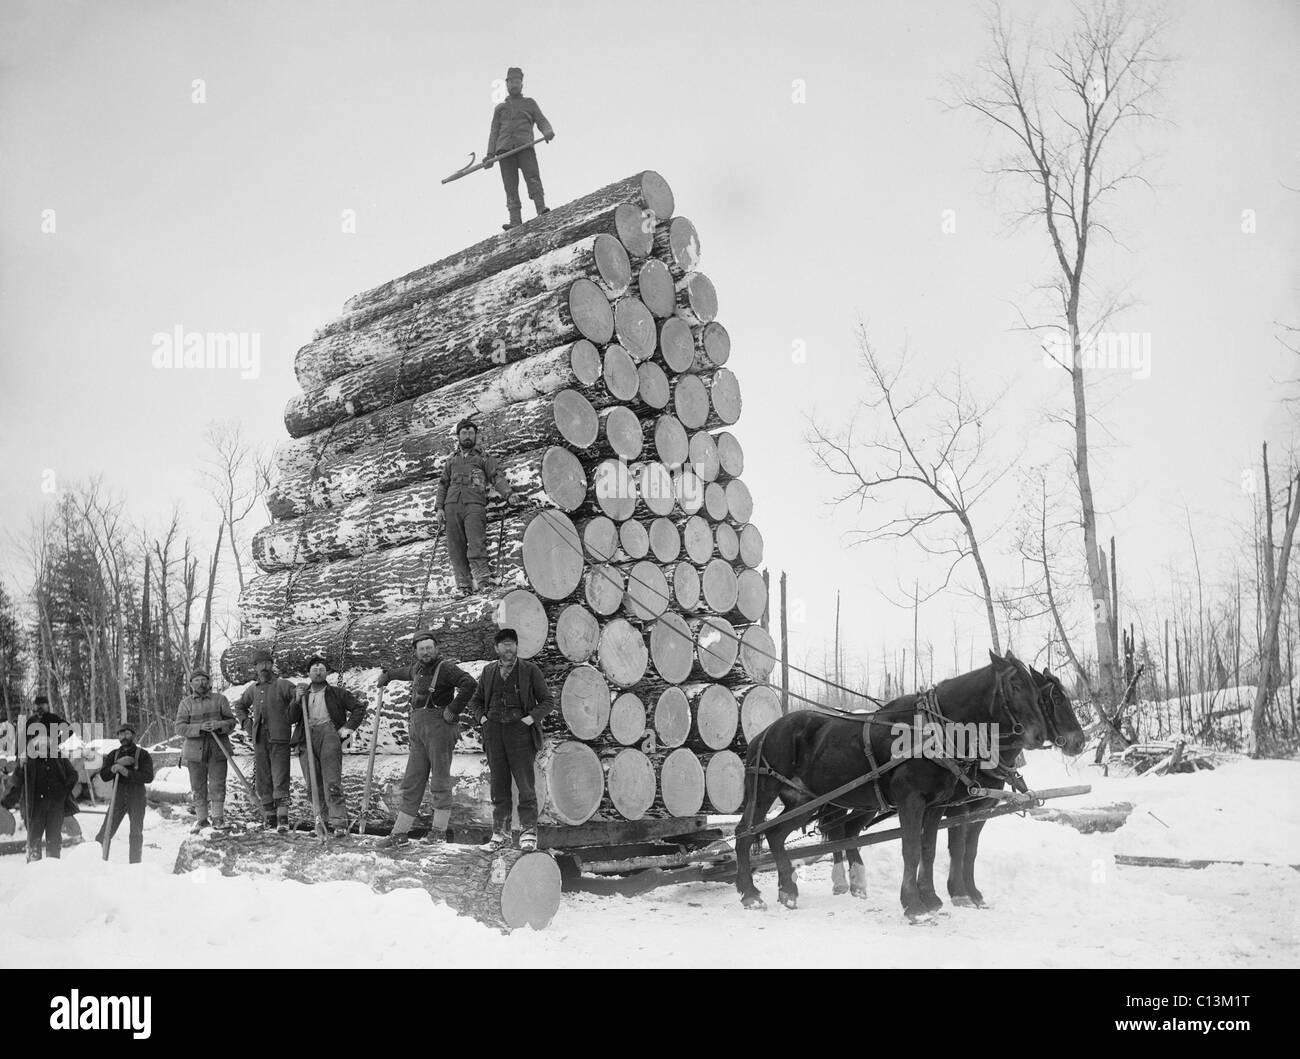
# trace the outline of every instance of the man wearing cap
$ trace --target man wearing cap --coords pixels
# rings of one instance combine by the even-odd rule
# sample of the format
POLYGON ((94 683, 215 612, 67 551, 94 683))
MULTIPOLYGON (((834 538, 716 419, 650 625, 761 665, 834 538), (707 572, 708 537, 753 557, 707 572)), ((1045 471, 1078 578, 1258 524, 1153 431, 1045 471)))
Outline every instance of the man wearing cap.
POLYGON ((121 746, 106 755, 99 776, 106 782, 116 781, 116 793, 111 820, 106 817, 95 840, 102 844, 114 836, 124 816, 129 816, 129 863, 140 863, 142 859, 143 839, 143 826, 146 802, 146 785, 153 781, 154 765, 148 752, 135 744, 135 728, 127 722, 118 726, 116 734, 121 746))
POLYGON ((434 809, 432 825, 427 842, 445 841, 452 805, 451 761, 459 731, 459 718, 475 689, 475 680, 452 660, 438 656, 435 638, 431 632, 417 633, 413 645, 417 661, 411 666, 383 671, 377 683, 381 689, 393 679, 410 681, 409 757, 401 786, 401 807, 392 832, 383 846, 397 846, 409 841, 408 833, 418 814, 426 786, 430 784, 434 809))
POLYGON ((209 675, 204 670, 196 670, 191 677, 191 693, 182 699, 178 707, 175 723, 175 735, 186 737, 180 759, 187 765, 197 821, 195 830, 210 826, 225 828, 224 807, 226 791, 227 758, 217 740, 225 740, 237 723, 226 697, 211 692, 209 675))
POLYGON ((523 504, 523 497, 513 491, 496 458, 483 452, 477 445, 478 427, 471 419, 464 419, 457 426, 458 447, 444 465, 437 494, 435 524, 441 527, 445 524, 448 548, 458 588, 463 596, 497 587, 487 556, 486 535, 487 490, 489 481, 512 507, 523 504))
POLYGON ((56 746, 63 742, 64 731, 59 727, 66 724, 63 718, 50 710, 48 695, 39 692, 33 699, 33 709, 26 717, 24 728, 25 739, 29 741, 43 735, 51 739, 56 746))
POLYGON ((48 857, 59 859, 61 855, 63 821, 66 815, 78 811, 71 796, 80 781, 75 768, 49 736, 41 732, 26 744, 24 757, 18 764, 10 789, 0 804, 8 810, 21 804, 27 835, 27 861, 42 859, 42 840, 48 857))
POLYGON ((264 825, 288 832, 290 796, 290 749, 291 731, 290 710, 297 693, 297 686, 291 681, 274 675, 273 655, 267 650, 259 650, 254 656, 255 682, 246 688, 234 708, 235 714, 254 746, 255 764, 255 784, 264 815, 264 825))
MULTIPOLYGON (((523 73, 519 67, 510 67, 506 79, 508 97, 494 109, 484 167, 492 168, 494 155, 533 143, 533 130, 534 124, 549 143, 556 135, 535 101, 522 95, 523 73)), ((509 230, 521 224, 521 204, 518 192, 518 176, 522 169, 529 196, 535 206, 538 217, 548 213, 535 150, 531 145, 527 149, 500 160, 500 170, 506 194, 509 219, 502 229, 509 230)))
MULTIPOLYGON (((310 684, 299 688, 290 710, 290 720, 299 727, 294 739, 295 746, 301 747, 307 737, 311 739, 316 774, 308 781, 315 784, 315 795, 309 790, 314 805, 316 793, 323 796, 330 830, 336 834, 345 834, 347 830, 347 812, 342 786, 342 750, 364 718, 367 709, 344 687, 327 683, 328 665, 324 657, 315 655, 308 663, 310 684), (304 732, 304 706, 306 711, 306 723, 304 732)), ((305 767, 310 759, 304 754, 302 759, 305 767)))
POLYGON ((510 823, 512 808, 512 782, 518 793, 518 811, 521 830, 519 845, 522 850, 536 850, 538 810, 535 789, 534 758, 542 746, 541 721, 555 706, 540 666, 518 657, 518 636, 514 629, 502 628, 494 636, 498 659, 484 669, 469 706, 476 725, 482 723, 483 743, 489 763, 493 819, 492 847, 497 848, 510 844, 510 823))

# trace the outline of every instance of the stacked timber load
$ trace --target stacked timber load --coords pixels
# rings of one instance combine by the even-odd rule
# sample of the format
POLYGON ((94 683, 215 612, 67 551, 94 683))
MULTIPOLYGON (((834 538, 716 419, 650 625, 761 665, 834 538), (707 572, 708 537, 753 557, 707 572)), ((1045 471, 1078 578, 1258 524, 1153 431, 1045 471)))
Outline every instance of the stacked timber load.
MULTIPOLYGON (((766 626, 767 589, 741 445, 729 429, 740 418, 741 398, 714 286, 700 268, 700 240, 692 222, 674 214, 673 194, 661 176, 648 170, 610 185, 510 231, 355 297, 298 352, 294 368, 303 391, 289 401, 269 506, 274 520, 253 539, 259 573, 241 596, 243 635, 222 656, 223 672, 235 686, 253 678, 253 654, 269 647, 282 675, 303 676, 308 658, 322 653, 354 692, 375 705, 378 668, 407 664, 413 632, 432 628, 444 655, 477 662, 494 657, 493 634, 504 625, 519 631, 519 655, 539 663, 560 706, 546 723, 538 768, 542 821, 554 825, 736 812, 742 800, 744 743, 779 714, 779 698, 768 683, 775 657, 766 626), (433 520, 440 473, 455 445, 454 427, 466 415, 477 418, 480 448, 498 457, 511 486, 529 501, 523 508, 488 499, 488 551, 500 588, 459 599, 451 563, 433 520)), ((381 708, 380 750, 405 745, 405 683, 387 688, 381 708)), ((368 725, 350 750, 368 749, 368 725)))

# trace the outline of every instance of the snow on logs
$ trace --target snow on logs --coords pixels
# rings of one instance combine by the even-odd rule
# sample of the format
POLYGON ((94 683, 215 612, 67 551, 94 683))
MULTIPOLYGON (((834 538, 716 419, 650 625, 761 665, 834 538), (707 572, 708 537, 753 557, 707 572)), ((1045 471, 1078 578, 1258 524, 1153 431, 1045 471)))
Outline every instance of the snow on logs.
POLYGON ((472 845, 414 843, 395 850, 379 850, 379 839, 355 838, 346 845, 321 846, 274 833, 253 832, 188 837, 178 852, 174 873, 181 874, 199 869, 213 869, 224 875, 238 874, 291 880, 311 884, 341 881, 361 882, 379 894, 414 887, 424 888, 433 899, 491 926, 506 930, 527 925, 540 930, 549 924, 560 906, 561 876, 557 861, 546 853, 497 850, 472 845))
MULTIPOLYGON (((492 635, 505 624, 520 631, 520 654, 540 665, 560 708, 545 723, 537 767, 542 821, 554 826, 737 810, 743 791, 743 745, 779 714, 779 699, 768 683, 776 654, 762 623, 767 607, 762 537, 754 523, 741 445, 730 429, 742 412, 741 394, 714 284, 700 269, 700 236, 657 173, 642 172, 354 298, 298 352, 295 368, 304 392, 289 402, 269 505, 274 521, 254 536, 258 572, 241 595, 243 635, 222 657, 228 680, 248 681, 257 649, 272 648, 282 674, 302 675, 308 658, 320 652, 370 699, 377 668, 408 662, 411 634, 432 628, 442 652, 478 667, 494 654, 492 635), (529 505, 517 511, 489 492, 487 545, 498 586, 488 594, 458 599, 449 555, 432 522, 440 473, 455 449, 454 425, 468 415, 480 424, 480 442, 529 505)), ((386 697, 383 717, 400 742, 404 719, 401 703, 386 697)))

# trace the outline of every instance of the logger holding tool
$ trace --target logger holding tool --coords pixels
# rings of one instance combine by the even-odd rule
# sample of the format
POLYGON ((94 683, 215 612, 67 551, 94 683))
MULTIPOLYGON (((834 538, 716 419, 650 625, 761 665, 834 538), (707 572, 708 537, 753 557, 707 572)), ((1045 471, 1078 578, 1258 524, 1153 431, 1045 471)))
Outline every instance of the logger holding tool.
POLYGON ((534 145, 544 141, 550 142, 556 134, 534 99, 522 95, 523 73, 519 67, 510 67, 507 73, 506 81, 508 96, 494 109, 485 159, 475 165, 472 153, 470 164, 443 180, 444 184, 480 169, 489 169, 499 162, 502 181, 505 189, 509 219, 502 227, 508 231, 522 224, 521 205, 518 189, 518 177, 522 170, 528 194, 539 216, 548 213, 534 145), (534 125, 542 136, 533 138, 534 125))

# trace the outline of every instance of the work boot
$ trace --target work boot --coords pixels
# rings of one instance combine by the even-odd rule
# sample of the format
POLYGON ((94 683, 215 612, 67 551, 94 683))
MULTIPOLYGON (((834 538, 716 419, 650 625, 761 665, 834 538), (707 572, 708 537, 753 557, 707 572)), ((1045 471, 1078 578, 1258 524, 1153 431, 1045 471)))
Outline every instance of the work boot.
POLYGON ((379 843, 379 848, 390 849, 407 845, 411 842, 409 833, 394 831, 379 843))
POLYGON ((192 833, 197 833, 202 830, 211 826, 211 823, 207 816, 199 819, 192 829, 192 833))
POLYGON ((278 833, 288 833, 290 829, 289 818, 287 814, 285 815, 277 815, 275 818, 275 828, 278 833))
POLYGON ((519 850, 527 852, 535 851, 537 848, 537 836, 535 828, 526 828, 521 831, 519 842, 519 850))
POLYGON ((500 584, 494 576, 490 575, 480 579, 476 582, 475 591, 482 593, 498 588, 500 584))
POLYGON ((490 850, 496 850, 504 848, 508 848, 511 844, 511 836, 508 830, 495 829, 493 834, 487 845, 490 850))
POLYGON ((521 226, 522 222, 521 212, 521 208, 514 208, 509 210, 509 219, 507 223, 502 225, 503 230, 508 231, 514 228, 521 226))
POLYGON ((263 823, 264 829, 269 830, 276 828, 277 824, 277 817, 275 812, 265 812, 263 823))
POLYGON ((466 598, 471 596, 474 594, 474 590, 471 586, 458 586, 458 592, 461 598, 466 598))
POLYGON ((431 828, 424 840, 425 844, 432 845, 439 845, 448 841, 448 828, 450 821, 450 809, 436 809, 433 814, 431 828))
POLYGON ((543 199, 540 198, 533 201, 536 209, 536 215, 539 217, 544 215, 550 212, 543 199))
POLYGON ((215 830, 226 831, 230 829, 230 825, 227 824, 223 815, 214 815, 211 822, 211 825, 215 830))

